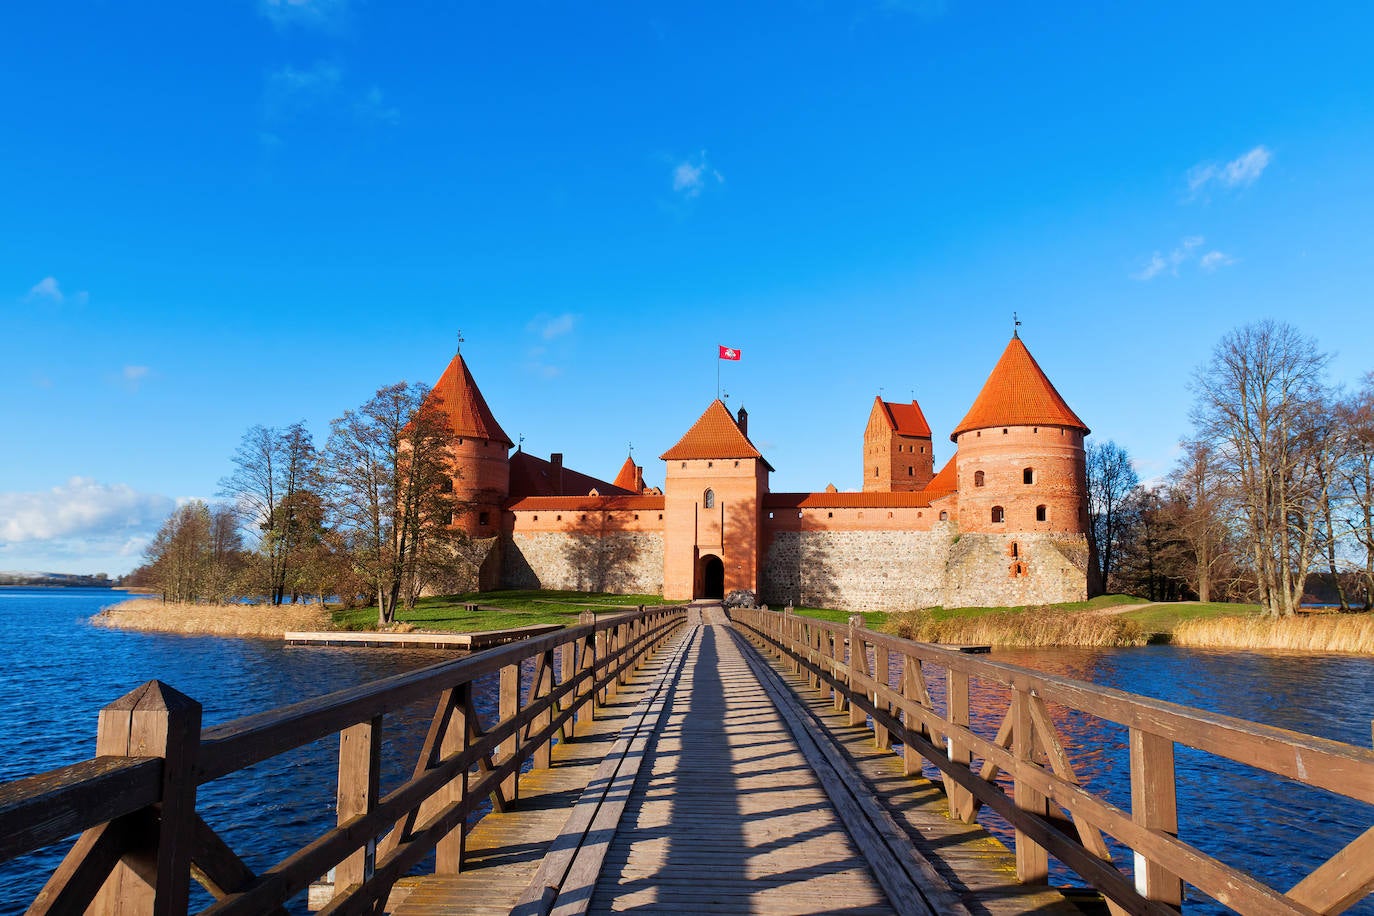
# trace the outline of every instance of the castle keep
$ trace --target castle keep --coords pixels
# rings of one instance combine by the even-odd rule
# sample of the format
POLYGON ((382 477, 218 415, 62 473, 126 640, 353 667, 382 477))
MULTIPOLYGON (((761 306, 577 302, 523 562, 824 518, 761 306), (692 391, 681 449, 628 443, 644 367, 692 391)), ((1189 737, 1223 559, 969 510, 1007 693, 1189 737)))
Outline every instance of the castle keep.
POLYGON ((930 606, 1013 605, 1081 600, 1086 597, 1087 521, 1084 437, 1090 432, 1058 393, 1018 336, 1013 336, 966 415, 950 435, 957 451, 936 473, 931 430, 919 405, 874 400, 863 437, 863 491, 771 492, 771 465, 749 439, 747 413, 732 415, 720 400, 712 401, 679 441, 663 452, 664 489, 646 489, 642 468, 629 457, 612 482, 566 468, 558 452, 546 461, 518 450, 493 416, 462 357, 456 355, 433 390, 453 428, 454 493, 471 507, 454 522, 485 549, 480 586, 662 594, 671 600, 722 596, 737 588, 755 591, 764 603, 886 610, 930 606))

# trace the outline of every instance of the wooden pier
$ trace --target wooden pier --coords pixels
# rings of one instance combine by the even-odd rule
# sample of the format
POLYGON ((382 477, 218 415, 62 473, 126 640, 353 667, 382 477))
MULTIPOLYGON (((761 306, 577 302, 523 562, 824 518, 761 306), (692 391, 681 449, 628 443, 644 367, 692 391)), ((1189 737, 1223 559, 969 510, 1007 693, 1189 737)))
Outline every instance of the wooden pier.
POLYGON ((536 624, 525 626, 485 631, 435 633, 419 631, 401 633, 366 631, 287 632, 282 636, 287 645, 312 646, 448 649, 466 651, 477 651, 551 633, 563 628, 561 624, 536 624))
POLYGON ((1240 913, 1339 913, 1374 891, 1374 824, 1291 889, 1275 889, 1179 840, 1173 748, 1186 745, 1366 803, 1374 803, 1374 752, 1029 671, 977 656, 873 633, 854 617, 847 627, 782 613, 701 607, 652 609, 580 625, 202 731, 195 702, 154 681, 102 711, 97 759, 0 787, 0 860, 80 834, 29 912, 184 913, 191 875, 212 890, 212 914, 277 912, 332 869, 334 883, 315 887, 316 902, 328 913, 390 912, 407 916, 618 912, 1074 914, 1079 908, 1046 883, 1052 855, 1098 891, 1112 912, 1176 914, 1185 882, 1240 913), (339 734, 337 827, 256 875, 195 811, 196 787, 330 734, 339 734), (1090 792, 1074 776, 1075 747, 1059 734, 1064 710, 1080 710, 1129 730, 1132 799, 1128 810, 1090 792), (377 784, 384 717, 428 696, 437 710, 410 780, 382 795, 377 784), (474 679, 500 672, 499 715, 484 722, 471 701, 474 679), (971 696, 1006 710, 996 736, 969 727, 971 696), (1016 830, 1010 851, 976 823, 980 807, 996 812, 1016 830), (496 809, 472 824, 473 809, 490 797, 496 809), (432 851, 432 875, 407 875, 432 851), (935 783, 921 776, 923 765, 942 773, 935 783))

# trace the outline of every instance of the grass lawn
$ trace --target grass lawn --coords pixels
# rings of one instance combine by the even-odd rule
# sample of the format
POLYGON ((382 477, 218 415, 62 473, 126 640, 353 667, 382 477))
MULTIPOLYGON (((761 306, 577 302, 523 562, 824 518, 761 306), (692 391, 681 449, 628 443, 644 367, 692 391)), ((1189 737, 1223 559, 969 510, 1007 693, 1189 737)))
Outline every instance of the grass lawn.
MULTIPOLYGON (((505 591, 480 592, 420 599, 413 610, 400 609, 397 613, 398 622, 412 624, 416 629, 458 632, 486 631, 538 624, 576 624, 581 611, 593 610, 600 614, 616 612, 642 604, 659 605, 668 603, 659 595, 618 595, 538 590, 509 590, 505 591), (481 606, 475 613, 464 608, 469 603, 481 606)), ((339 628, 346 630, 375 630, 377 622, 377 610, 374 606, 334 612, 334 619, 339 628)))
MULTIPOLYGON (((1115 606, 1144 603, 1142 599, 1127 595, 1106 595, 1085 601, 1048 605, 1052 610, 1070 613, 1115 606)), ((1025 610, 1025 606, 1006 607, 972 607, 950 608, 936 607, 926 609, 935 620, 978 617, 989 614, 1013 613, 1025 610)), ((801 607, 793 609, 797 614, 837 623, 847 623, 851 611, 801 607)), ((862 613, 869 629, 879 629, 889 616, 887 612, 867 611, 862 613)))
POLYGON ((1127 619, 1136 621, 1147 633, 1158 634, 1172 633, 1176 626, 1184 620, 1204 618, 1260 616, 1260 605, 1217 602, 1203 603, 1176 603, 1160 604, 1134 611, 1125 612, 1122 616, 1127 619))

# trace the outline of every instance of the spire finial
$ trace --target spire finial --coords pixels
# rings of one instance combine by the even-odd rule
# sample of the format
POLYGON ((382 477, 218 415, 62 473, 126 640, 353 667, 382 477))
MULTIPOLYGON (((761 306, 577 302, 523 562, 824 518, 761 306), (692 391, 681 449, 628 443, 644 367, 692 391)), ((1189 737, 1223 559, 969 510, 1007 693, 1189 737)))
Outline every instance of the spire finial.
POLYGON ((632 442, 629 442, 628 445, 629 456, 633 457, 634 451, 634 447, 632 442))
POLYGON ((457 332, 457 338, 455 350, 456 354, 461 354, 461 346, 465 339, 460 329, 457 332))
POLYGON ((517 451, 523 451, 523 443, 525 439, 524 435, 519 433, 518 438, 517 451))
POLYGON ((1013 311, 1013 317, 1014 327, 1013 334, 1013 338, 1019 338, 1019 332, 1018 330, 1021 325, 1017 312, 1013 311))

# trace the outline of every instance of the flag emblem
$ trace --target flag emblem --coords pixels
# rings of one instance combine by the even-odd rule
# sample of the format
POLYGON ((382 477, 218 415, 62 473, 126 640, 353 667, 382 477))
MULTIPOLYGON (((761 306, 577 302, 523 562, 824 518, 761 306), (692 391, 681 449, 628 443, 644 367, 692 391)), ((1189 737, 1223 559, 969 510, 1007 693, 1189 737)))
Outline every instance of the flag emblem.
POLYGON ((721 345, 719 348, 719 359, 724 360, 740 361, 741 356, 741 350, 732 348, 721 345))

